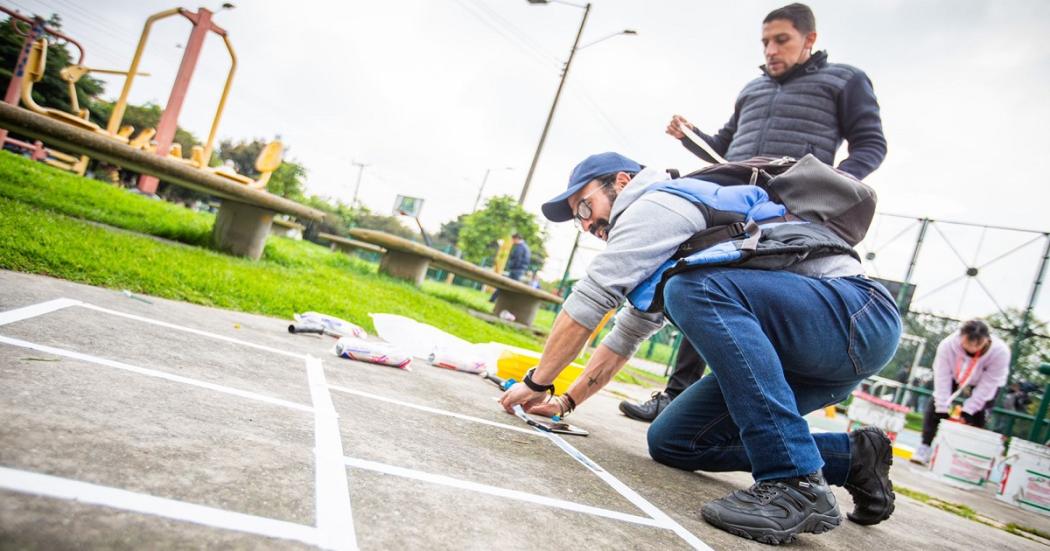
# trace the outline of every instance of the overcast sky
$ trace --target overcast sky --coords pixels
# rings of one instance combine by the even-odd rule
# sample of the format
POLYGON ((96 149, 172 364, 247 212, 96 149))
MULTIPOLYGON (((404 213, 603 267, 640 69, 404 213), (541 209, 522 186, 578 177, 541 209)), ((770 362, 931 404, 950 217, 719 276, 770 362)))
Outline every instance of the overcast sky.
MULTIPOLYGON (((349 202, 356 176, 351 161, 366 162, 360 198, 373 210, 389 212, 397 193, 425 198, 421 220, 429 230, 471 209, 486 168, 514 167, 491 172, 485 194, 519 194, 583 10, 568 5, 529 5, 525 0, 287 1, 240 0, 235 10, 218 13, 215 20, 229 31, 240 63, 219 136, 237 138, 282 136, 291 157, 309 167, 309 192, 349 202)), ((827 49, 831 61, 853 64, 869 73, 880 103, 890 154, 868 181, 879 191, 881 212, 1050 230, 1050 186, 1043 163, 1050 148, 1050 43, 1044 35, 1050 19, 1050 1, 810 1, 818 19, 818 49, 827 49)), ((583 44, 630 27, 639 35, 614 37, 578 52, 525 206, 531 211, 564 188, 571 168, 588 154, 614 149, 647 165, 692 170, 702 164, 662 131, 674 112, 712 133, 730 117, 735 97, 761 64, 760 25, 764 15, 784 2, 732 2, 594 0, 583 44)), ((920 297, 963 272, 955 252, 970 264, 980 264, 1035 238, 1017 253, 982 271, 982 281, 1001 306, 1022 306, 1027 299, 1044 243, 1037 236, 940 225, 931 231, 916 275, 920 297)), ((150 0, 5 0, 5 4, 24 11, 62 14, 66 30, 86 45, 88 66, 126 69, 145 18, 173 4, 150 0)), ((153 76, 137 80, 131 100, 165 103, 190 25, 180 18, 157 24, 141 68, 153 76)), ((208 40, 179 124, 205 138, 229 61, 220 40, 208 40)), ((880 249, 868 272, 902 279, 915 233, 907 220, 886 219, 873 229, 868 248, 880 249), (897 242, 882 243, 903 231, 897 242)), ((996 310, 976 280, 951 285, 929 297, 927 306, 960 317, 996 310)), ((551 225, 546 278, 561 275, 574 235, 570 225, 551 225)), ((594 251, 585 249, 573 272, 579 276, 594 251)), ((117 95, 122 81, 108 78, 109 95, 117 95)), ((1044 319, 1050 317, 1045 299, 1037 309, 1044 319)), ((584 246, 597 249, 601 244, 587 235, 584 246)))

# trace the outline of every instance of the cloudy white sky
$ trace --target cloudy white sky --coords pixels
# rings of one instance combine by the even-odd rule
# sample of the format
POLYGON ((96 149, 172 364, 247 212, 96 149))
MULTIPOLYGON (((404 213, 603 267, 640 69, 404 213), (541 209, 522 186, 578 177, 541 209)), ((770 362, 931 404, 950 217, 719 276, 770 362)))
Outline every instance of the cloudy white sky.
MULTIPOLYGON (((351 161, 367 162, 361 190, 362 201, 374 210, 389 211, 397 194, 424 197, 423 224, 431 230, 471 208, 486 168, 515 167, 492 172, 485 194, 519 194, 583 10, 565 5, 529 5, 525 0, 283 1, 240 0, 235 10, 218 13, 215 20, 229 31, 241 62, 219 136, 237 138, 282 136, 292 157, 308 166, 310 192, 349 203, 356 174, 351 161)), ((1050 17, 1050 2, 946 0, 814 1, 819 33, 818 44, 835 61, 855 65, 869 73, 881 105, 889 149, 887 161, 867 180, 880 192, 880 211, 914 216, 1050 230, 1046 207, 1050 192, 1042 162, 1050 148, 1050 42, 1044 36, 1050 17)), ((564 188, 570 168, 588 154, 614 149, 649 165, 695 169, 701 164, 662 131, 671 115, 678 112, 709 132, 726 122, 741 86, 759 74, 761 18, 783 1, 698 2, 687 0, 594 0, 583 43, 629 28, 639 35, 614 37, 578 52, 525 206, 538 214, 541 202, 564 188)), ((984 284, 1002 307, 1024 305, 1045 243, 1033 236, 941 225, 931 231, 916 275, 920 296, 963 272, 951 245, 970 264, 979 264, 1035 238, 1025 248, 982 271, 984 284)), ((67 31, 86 45, 88 65, 126 68, 145 18, 173 4, 155 0, 4 0, 22 12, 61 13, 67 31)), ((141 67, 153 75, 137 82, 131 100, 165 103, 190 25, 175 18, 157 26, 141 67)), ((220 41, 208 40, 180 122, 199 136, 205 137, 228 63, 220 41)), ((902 279, 914 234, 907 221, 887 218, 874 229, 869 248, 880 248, 871 270, 889 278, 902 279), (897 242, 881 246, 900 230, 906 232, 897 242)), ((925 299, 928 307, 953 315, 984 314, 996 308, 976 281, 949 286, 925 299)), ((561 275, 575 233, 570 226, 552 226, 546 277, 561 275)), ((593 251, 584 250, 573 272, 580 275, 593 251)), ((107 91, 115 96, 121 82, 112 78, 107 91)), ((1050 308, 1044 299, 1038 309, 1045 320, 1050 308)), ((586 248, 601 246, 587 235, 586 248)))

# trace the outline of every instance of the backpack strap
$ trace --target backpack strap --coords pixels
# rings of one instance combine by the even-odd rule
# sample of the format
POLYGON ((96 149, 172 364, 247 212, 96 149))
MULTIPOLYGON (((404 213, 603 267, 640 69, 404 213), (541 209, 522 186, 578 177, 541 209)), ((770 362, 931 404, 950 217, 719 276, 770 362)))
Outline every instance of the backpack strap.
MULTIPOLYGON (((761 230, 757 222, 750 220, 742 220, 707 228, 697 233, 681 244, 672 256, 673 259, 678 260, 718 244, 744 238, 740 250, 754 250, 757 246, 761 236, 761 230)), ((788 214, 784 216, 763 219, 761 223, 771 223, 795 221, 801 220, 798 217, 788 214)))

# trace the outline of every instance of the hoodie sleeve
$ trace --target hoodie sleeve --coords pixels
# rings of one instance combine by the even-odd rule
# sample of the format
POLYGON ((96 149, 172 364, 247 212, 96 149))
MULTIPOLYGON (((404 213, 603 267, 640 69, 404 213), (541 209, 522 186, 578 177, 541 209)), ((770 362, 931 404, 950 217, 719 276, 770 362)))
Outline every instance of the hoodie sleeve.
POLYGON ((985 362, 984 371, 981 378, 975 386, 970 396, 963 404, 963 411, 971 415, 983 409, 989 401, 993 400, 999 388, 1006 384, 1009 372, 1010 352, 1004 343, 997 340, 990 350, 985 362))
POLYGON ((939 343, 933 366, 934 378, 934 391, 933 396, 936 413, 949 413, 950 409, 949 398, 952 392, 952 367, 956 354, 954 347, 955 342, 958 338, 958 333, 953 333, 939 343))

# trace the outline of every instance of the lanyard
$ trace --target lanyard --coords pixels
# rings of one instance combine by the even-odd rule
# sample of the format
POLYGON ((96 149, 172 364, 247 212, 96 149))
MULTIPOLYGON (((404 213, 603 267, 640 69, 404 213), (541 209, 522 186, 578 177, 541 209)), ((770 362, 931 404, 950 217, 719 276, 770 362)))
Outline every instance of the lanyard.
POLYGON ((974 356, 973 356, 964 373, 963 370, 963 357, 959 357, 956 363, 955 374, 955 378, 960 388, 964 387, 969 381, 972 376, 974 371, 981 356, 981 352, 974 356))

